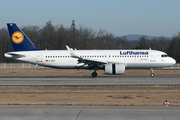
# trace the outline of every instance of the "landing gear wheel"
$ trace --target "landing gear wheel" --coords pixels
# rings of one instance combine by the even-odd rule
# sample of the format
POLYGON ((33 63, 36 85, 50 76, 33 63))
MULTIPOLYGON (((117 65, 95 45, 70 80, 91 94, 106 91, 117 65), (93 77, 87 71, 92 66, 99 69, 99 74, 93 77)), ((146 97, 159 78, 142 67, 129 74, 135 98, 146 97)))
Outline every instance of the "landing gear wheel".
POLYGON ((153 77, 155 76, 154 73, 151 73, 150 76, 153 77))
POLYGON ((97 73, 95 72, 94 71, 91 75, 93 76, 91 77, 97 77, 97 73))

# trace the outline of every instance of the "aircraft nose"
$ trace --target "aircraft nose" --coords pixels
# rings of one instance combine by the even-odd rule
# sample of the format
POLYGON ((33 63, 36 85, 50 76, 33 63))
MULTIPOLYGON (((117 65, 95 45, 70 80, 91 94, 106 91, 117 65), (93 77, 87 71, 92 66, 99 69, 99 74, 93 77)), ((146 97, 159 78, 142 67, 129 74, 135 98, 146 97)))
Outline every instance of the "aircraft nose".
POLYGON ((174 65, 176 62, 176 60, 172 58, 171 63, 174 65))

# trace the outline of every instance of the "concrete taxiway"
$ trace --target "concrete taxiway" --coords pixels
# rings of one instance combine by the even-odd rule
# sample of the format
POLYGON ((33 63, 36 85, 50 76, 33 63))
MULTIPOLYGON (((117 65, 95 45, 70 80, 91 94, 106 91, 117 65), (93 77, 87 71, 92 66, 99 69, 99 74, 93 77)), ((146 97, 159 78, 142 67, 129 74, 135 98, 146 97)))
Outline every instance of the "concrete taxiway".
POLYGON ((154 119, 158 120, 162 119, 162 120, 166 119, 167 120, 179 120, 180 116, 180 107, 169 107, 159 106, 155 107, 145 106, 19 106, 5 105, 1 105, 0 108, 0 119, 3 120, 33 120, 31 119, 38 120, 51 120, 49 119, 56 120, 121 120, 129 119, 132 120, 150 120, 154 119))
POLYGON ((180 77, 153 77, 155 78, 147 77, 98 77, 94 78, 88 77, 1 77, 0 79, 0 83, 1 87, 3 85, 25 85, 63 85, 180 85, 180 77))

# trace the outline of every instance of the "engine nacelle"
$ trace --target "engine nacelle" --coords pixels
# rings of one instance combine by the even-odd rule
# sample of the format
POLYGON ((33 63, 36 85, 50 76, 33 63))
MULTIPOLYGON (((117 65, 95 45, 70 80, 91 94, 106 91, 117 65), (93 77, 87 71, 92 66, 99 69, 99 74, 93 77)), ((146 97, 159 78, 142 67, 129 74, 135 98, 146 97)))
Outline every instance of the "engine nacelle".
POLYGON ((109 64, 105 64, 105 74, 114 74, 123 75, 125 72, 125 64, 123 63, 112 63, 114 64, 110 63, 109 64))

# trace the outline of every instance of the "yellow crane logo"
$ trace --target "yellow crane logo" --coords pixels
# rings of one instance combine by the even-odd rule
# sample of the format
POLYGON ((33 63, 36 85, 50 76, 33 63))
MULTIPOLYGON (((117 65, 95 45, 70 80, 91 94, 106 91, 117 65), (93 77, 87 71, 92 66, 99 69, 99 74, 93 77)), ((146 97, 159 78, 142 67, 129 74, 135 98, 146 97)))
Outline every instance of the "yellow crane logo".
POLYGON ((24 40, 24 36, 21 32, 17 31, 13 33, 12 36, 12 40, 14 43, 19 44, 24 40))

